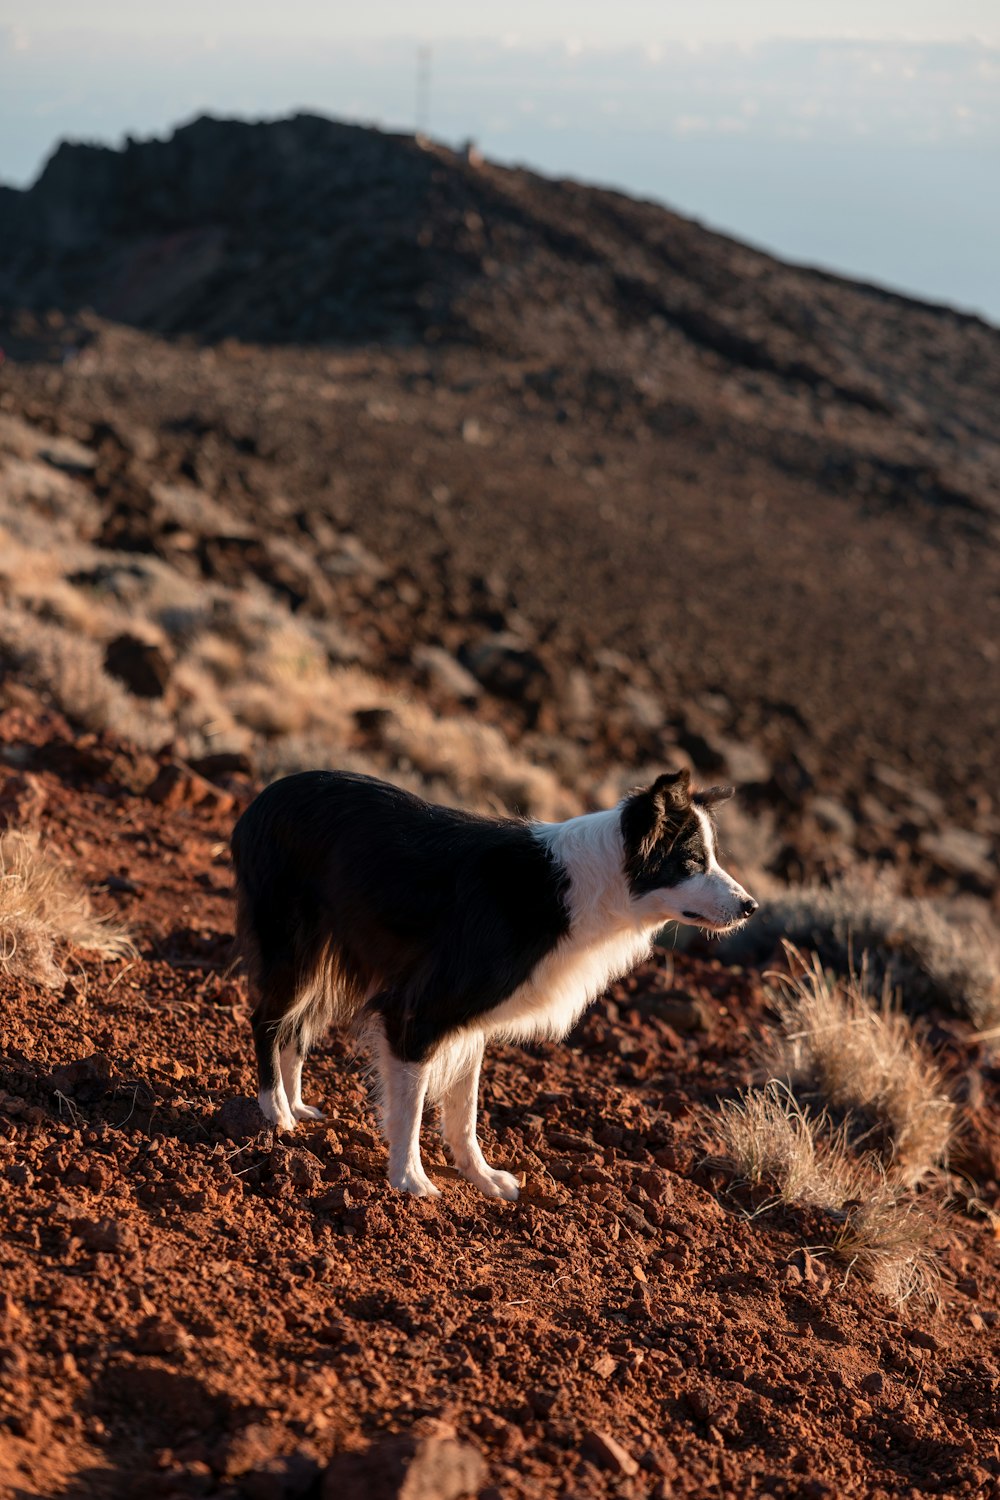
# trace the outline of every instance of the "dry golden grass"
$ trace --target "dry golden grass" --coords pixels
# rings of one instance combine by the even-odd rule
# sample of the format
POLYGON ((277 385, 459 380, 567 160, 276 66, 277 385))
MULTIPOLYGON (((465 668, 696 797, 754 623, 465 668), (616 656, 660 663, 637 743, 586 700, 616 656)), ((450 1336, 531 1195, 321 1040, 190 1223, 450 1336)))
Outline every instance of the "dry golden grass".
POLYGON ((946 907, 934 902, 903 897, 896 890, 889 875, 861 870, 828 886, 807 885, 774 892, 765 889, 761 909, 742 931, 722 941, 723 956, 735 962, 767 960, 784 938, 801 948, 815 950, 828 968, 849 975, 861 953, 866 953, 873 978, 899 990, 907 1008, 939 1007, 970 1019, 981 1031, 1000 1027, 1000 938, 984 917, 973 921, 954 903, 946 907))
POLYGON ((798 1101, 787 1086, 773 1079, 764 1088, 743 1090, 734 1100, 721 1101, 718 1113, 708 1116, 702 1124, 713 1149, 709 1160, 751 1186, 770 1188, 780 1202, 837 1210, 860 1189, 864 1176, 848 1148, 842 1132, 830 1132, 826 1115, 816 1115, 798 1101))
POLYGON ((901 1011, 884 980, 880 992, 874 995, 865 969, 847 976, 832 976, 815 954, 805 957, 789 944, 785 946, 793 967, 790 975, 776 975, 770 996, 779 1016, 780 1038, 767 1059, 768 1071, 819 1095, 829 1108, 852 1115, 864 1127, 881 1126, 887 1136, 887 1163, 906 1185, 914 1185, 945 1160, 955 1126, 956 1111, 939 1068, 921 1044, 912 1022, 901 1011))
MULTIPOLYGON (((157 555, 112 552, 79 540, 93 532, 86 506, 95 504, 87 488, 37 463, 27 427, 6 433, 21 500, 8 505, 0 495, 0 658, 82 729, 112 732, 149 750, 173 741, 183 756, 220 749, 246 751, 264 776, 320 765, 356 765, 411 787, 431 799, 491 811, 513 811, 550 821, 581 810, 552 767, 535 764, 530 753, 514 749, 499 731, 468 714, 440 716, 364 668, 366 647, 335 619, 301 616, 252 576, 238 589, 196 578, 157 555), (165 696, 155 701, 139 701, 103 668, 107 643, 126 631, 163 646, 173 665, 165 696), (359 733, 357 714, 370 709, 385 710, 378 733, 359 733)), ((186 525, 200 517, 208 502, 188 485, 159 487, 156 503, 186 525)), ((267 543, 281 560, 324 585, 308 554, 295 542, 271 537, 267 543)))
POLYGON ((763 1088, 746 1090, 702 1119, 702 1130, 709 1152, 707 1163, 727 1171, 735 1180, 772 1192, 777 1202, 822 1210, 832 1221, 829 1251, 845 1267, 845 1275, 860 1272, 878 1293, 899 1306, 913 1295, 934 1300, 936 1280, 933 1261, 934 1218, 923 1205, 906 1196, 901 1181, 892 1179, 874 1153, 854 1154, 844 1128, 833 1129, 825 1112, 816 1115, 798 1101, 787 1086, 773 1080, 763 1088))
POLYGON ((935 1217, 923 1203, 901 1196, 886 1177, 873 1168, 866 1186, 866 1195, 845 1205, 842 1221, 833 1238, 831 1250, 849 1273, 858 1270, 880 1295, 900 1306, 914 1296, 933 1303, 937 1301, 938 1276, 934 1262, 932 1243, 936 1229, 935 1217))
POLYGON ((53 852, 44 847, 37 832, 9 829, 0 834, 0 970, 50 986, 62 984, 67 976, 56 960, 57 948, 66 944, 111 958, 125 957, 135 951, 123 928, 94 912, 88 893, 53 852))
POLYGON ((172 725, 160 705, 140 704, 121 685, 106 674, 103 664, 103 651, 98 643, 15 608, 0 610, 0 656, 13 661, 35 688, 47 693, 58 708, 78 724, 95 731, 112 730, 144 748, 157 748, 172 738, 172 725))

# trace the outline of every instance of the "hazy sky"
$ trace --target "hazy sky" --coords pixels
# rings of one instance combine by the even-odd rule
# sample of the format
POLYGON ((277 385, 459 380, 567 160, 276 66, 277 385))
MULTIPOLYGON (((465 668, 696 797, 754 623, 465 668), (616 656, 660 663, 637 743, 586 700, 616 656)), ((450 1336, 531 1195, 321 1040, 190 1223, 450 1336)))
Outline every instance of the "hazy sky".
POLYGON ((0 0, 0 180, 26 185, 62 136, 118 144, 126 134, 160 134, 201 112, 260 118, 303 108, 407 131, 417 123, 417 47, 430 47, 429 130, 450 143, 474 137, 489 155, 651 196, 782 254, 1000 317, 1000 0, 675 0, 662 4, 641 0, 508 0, 497 8, 456 0, 369 0, 352 4, 291 0, 266 6, 249 0, 176 0, 161 8, 103 0, 35 0, 31 6, 0 0))
POLYGON ((261 36, 300 34, 339 38, 419 35, 429 38, 497 37, 518 32, 526 39, 555 40, 573 36, 620 43, 670 37, 739 40, 775 37, 897 37, 927 40, 981 38, 1000 42, 1000 6, 996 0, 765 0, 571 0, 506 0, 499 6, 461 0, 365 0, 362 4, 331 0, 284 0, 277 6, 254 0, 172 0, 169 5, 144 7, 131 0, 89 0, 84 9, 77 0, 35 0, 31 7, 1 0, 0 22, 38 33, 86 25, 87 29, 152 35, 217 32, 261 36))

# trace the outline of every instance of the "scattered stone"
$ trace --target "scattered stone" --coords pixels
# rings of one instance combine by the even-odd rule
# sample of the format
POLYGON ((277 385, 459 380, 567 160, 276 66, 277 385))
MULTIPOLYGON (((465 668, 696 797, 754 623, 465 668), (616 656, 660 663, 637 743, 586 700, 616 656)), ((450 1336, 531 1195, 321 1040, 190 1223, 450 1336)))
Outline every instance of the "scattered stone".
POLYGON ((997 872, 993 856, 993 845, 990 837, 966 830, 954 828, 922 833, 917 843, 920 850, 948 873, 969 878, 990 888, 995 881, 997 872))
POLYGON ((903 1334, 907 1341, 913 1346, 930 1351, 936 1351, 939 1346, 938 1340, 934 1335, 923 1329, 904 1329, 903 1334))
POLYGON ((684 1393, 684 1400, 690 1414, 699 1421, 709 1421, 713 1417, 714 1406, 708 1392, 702 1387, 696 1387, 684 1393))
POLYGON ((407 1436, 388 1439, 374 1445, 363 1453, 338 1456, 329 1465, 323 1483, 322 1500, 345 1500, 350 1495, 368 1495, 373 1500, 461 1500, 478 1495, 487 1479, 486 1466, 480 1453, 468 1443, 441 1436, 417 1438, 407 1436))
POLYGON ((170 663, 160 647, 126 632, 116 637, 107 644, 104 659, 105 670, 113 677, 124 684, 135 696, 147 699, 162 698, 169 684, 171 672, 170 663))
POLYGON ((419 647, 414 651, 412 659, 415 667, 432 686, 467 706, 474 704, 482 694, 482 687, 474 675, 442 647, 428 645, 419 647))
POLYGON ((96 1221, 80 1220, 75 1222, 74 1230, 85 1246, 92 1251, 121 1255, 132 1255, 139 1249, 139 1240, 137 1232, 130 1224, 109 1218, 102 1218, 96 1221))
POLYGON ((732 740, 718 735, 712 739, 712 747, 722 758, 726 776, 739 787, 764 786, 772 777, 772 766, 770 760, 758 747, 749 742, 732 740))
POLYGON ((212 1466, 223 1478, 232 1479, 258 1468, 272 1460, 277 1449, 285 1439, 285 1434, 281 1428, 268 1426, 262 1423, 253 1423, 239 1430, 227 1437, 217 1446, 213 1455, 212 1466))
POLYGON ((208 754, 190 761, 191 768, 200 775, 211 781, 230 776, 252 777, 254 773, 253 763, 247 753, 236 751, 222 751, 208 754))
POLYGON ((860 1383, 860 1389, 869 1394, 876 1395, 881 1395, 884 1389, 885 1381, 883 1374, 878 1371, 874 1371, 863 1377, 860 1383))
POLYGON ((657 1015, 675 1031, 682 1034, 707 1033, 711 1028, 713 1019, 710 1009, 702 999, 681 990, 673 990, 661 995, 651 995, 647 1002, 657 1015))
POLYGON ((97 465, 97 456, 93 449, 88 447, 67 435, 47 436, 38 449, 38 456, 51 466, 69 474, 82 475, 91 473, 97 465))
POLYGON ((550 689, 550 676, 542 661, 528 644, 510 632, 501 632, 482 641, 463 647, 460 656, 463 664, 487 690, 497 696, 517 701, 534 701, 550 689))
POLYGON ((103 1052, 96 1052, 84 1058, 58 1067, 50 1075, 51 1086, 54 1090, 82 1104, 94 1103, 104 1098, 110 1090, 112 1069, 110 1060, 103 1052))
POLYGON ((150 801, 171 809, 196 809, 224 815, 232 811, 235 805, 235 799, 231 794, 214 785, 183 762, 169 762, 162 766, 155 779, 146 789, 145 794, 150 801))
POLYGON ((612 1472, 631 1477, 639 1472, 639 1464, 616 1439, 604 1430, 594 1428, 587 1430, 583 1438, 583 1446, 588 1455, 594 1458, 600 1466, 612 1472))
POLYGON ((264 1131, 270 1129, 270 1125, 261 1111, 256 1100, 242 1095, 225 1100, 216 1113, 215 1122, 216 1128, 229 1139, 238 1143, 254 1139, 264 1131))

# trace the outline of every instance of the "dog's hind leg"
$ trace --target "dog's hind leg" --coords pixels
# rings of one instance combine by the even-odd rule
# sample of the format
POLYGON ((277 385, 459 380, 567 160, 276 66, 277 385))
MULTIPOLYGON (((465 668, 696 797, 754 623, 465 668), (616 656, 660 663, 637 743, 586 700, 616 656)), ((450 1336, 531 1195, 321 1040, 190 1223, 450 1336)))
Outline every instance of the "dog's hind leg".
POLYGON ((280 1070, 285 1097, 292 1116, 298 1121, 309 1120, 320 1120, 324 1118, 323 1111, 316 1107, 303 1103, 301 1089, 302 1075, 306 1052, 301 1032, 296 1030, 292 1037, 280 1050, 279 1056, 280 1070))
POLYGON ((430 1073, 429 1064, 402 1061, 393 1052, 383 1033, 379 1030, 374 1040, 382 1124, 389 1148, 388 1179, 392 1187, 419 1197, 436 1197, 441 1193, 424 1172, 420 1154, 420 1132, 430 1073))
POLYGON ((490 1166, 485 1160, 477 1137, 478 1092, 483 1046, 481 1041, 473 1055, 464 1060, 467 1065, 454 1076, 441 1097, 441 1122, 444 1139, 459 1172, 489 1197, 515 1201, 519 1195, 519 1185, 513 1174, 490 1166))
POLYGON ((262 1113, 280 1132, 294 1131, 296 1120, 285 1092, 279 1047, 279 1037, 284 1019, 294 1004, 295 986, 291 971, 280 968, 253 977, 252 989, 255 999, 251 1020, 258 1070, 259 1088, 258 1103, 262 1113))

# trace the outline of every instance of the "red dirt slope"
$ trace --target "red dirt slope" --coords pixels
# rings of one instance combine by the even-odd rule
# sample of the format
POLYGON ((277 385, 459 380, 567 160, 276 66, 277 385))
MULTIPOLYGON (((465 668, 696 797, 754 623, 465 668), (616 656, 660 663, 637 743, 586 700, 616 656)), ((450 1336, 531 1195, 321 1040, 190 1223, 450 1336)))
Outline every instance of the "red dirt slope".
MULTIPOLYGON (((60 992, 0 977, 0 1493, 12 1496, 344 1496, 383 1493, 351 1456, 368 1450, 376 1467, 396 1432, 455 1433, 482 1456, 481 1500, 560 1495, 797 1497, 1000 1496, 1000 1352, 997 1347, 995 1242, 982 1215, 953 1206, 941 1234, 942 1310, 894 1312, 822 1256, 823 1224, 789 1212, 751 1213, 701 1166, 694 1109, 748 1079, 748 1048, 765 1020, 758 974, 662 952, 591 1011, 567 1045, 496 1051, 483 1088, 484 1135, 495 1158, 526 1174, 519 1204, 490 1203, 450 1173, 428 1135, 427 1164, 446 1191, 438 1203, 412 1202, 391 1193, 357 1058, 334 1037, 310 1064, 311 1090, 329 1117, 285 1142, 239 1137, 241 1110, 228 1102, 254 1089, 243 987, 227 975, 232 904, 224 842, 244 788, 216 789, 198 808, 182 775, 164 804, 147 795, 159 766, 115 741, 69 742, 65 724, 0 715, 0 792, 9 810, 33 806, 46 838, 138 936, 140 959, 104 966, 71 954, 72 978, 60 992)), ((984 1133, 976 1162, 979 1200, 997 1202, 997 1160, 984 1133)), ((952 1062, 971 1065, 956 1041, 952 1062)))

